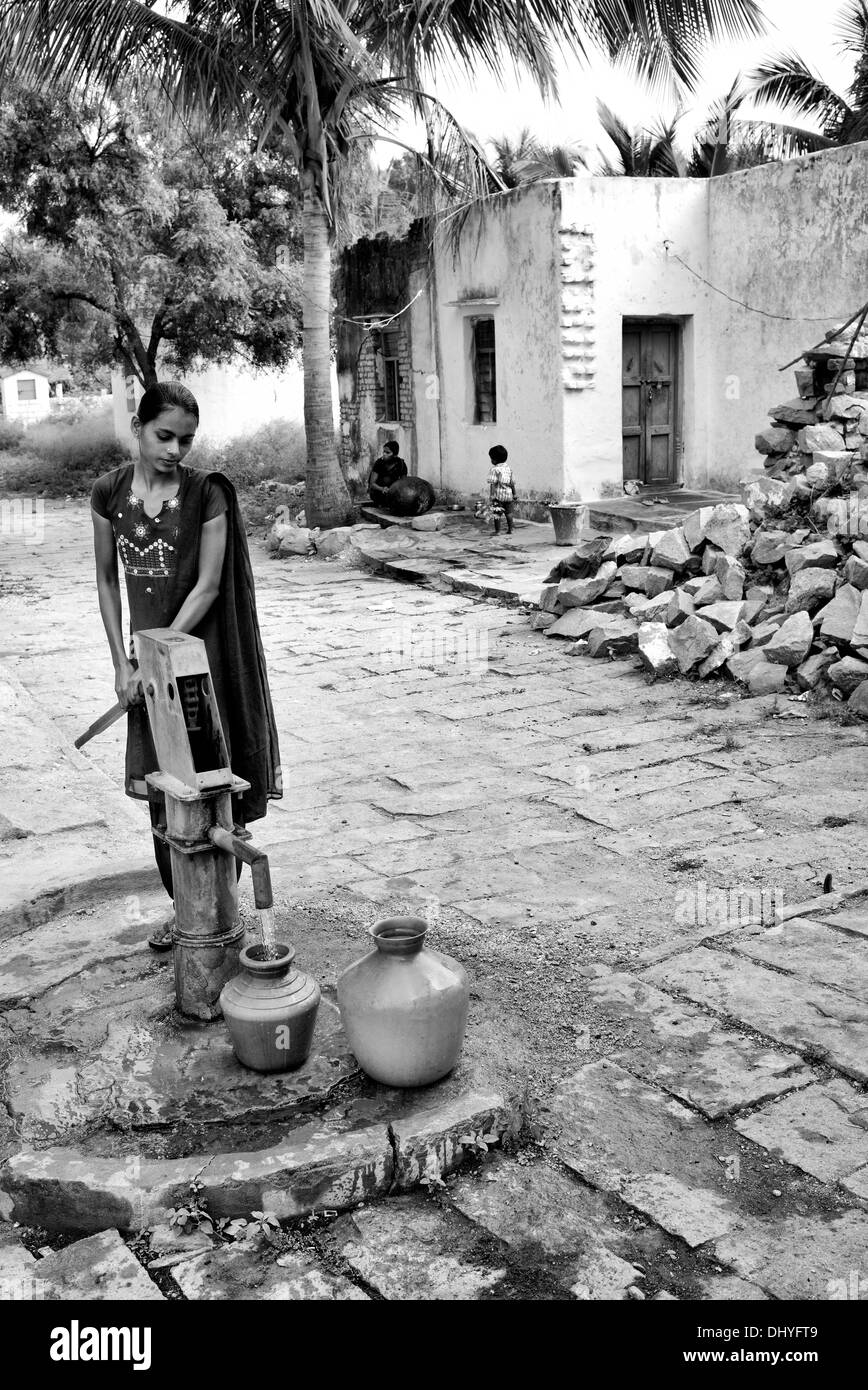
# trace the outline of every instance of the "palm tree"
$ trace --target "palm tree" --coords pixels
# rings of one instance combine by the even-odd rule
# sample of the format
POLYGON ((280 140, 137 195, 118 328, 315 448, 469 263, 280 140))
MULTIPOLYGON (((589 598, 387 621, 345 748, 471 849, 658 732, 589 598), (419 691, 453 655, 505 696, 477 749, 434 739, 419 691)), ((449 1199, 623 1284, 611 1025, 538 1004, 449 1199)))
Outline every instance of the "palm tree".
POLYGON ((822 135, 800 126, 784 125, 777 127, 786 153, 800 153, 856 142, 868 138, 868 0, 850 0, 837 18, 836 28, 840 49, 856 58, 855 72, 847 96, 842 96, 812 70, 800 56, 791 51, 760 64, 748 77, 748 90, 753 100, 774 100, 798 118, 810 117, 822 128, 822 135))
MULTIPOLYGON (((484 0, 429 0, 425 5, 398 0, 165 0, 160 10, 149 0, 0 0, 0 82, 12 75, 43 84, 88 85, 111 93, 133 73, 162 89, 169 106, 185 120, 198 116, 218 126, 240 118, 264 141, 280 139, 298 169, 303 191, 305 420, 308 455, 306 509, 310 525, 339 525, 350 513, 349 497, 339 466, 332 422, 330 343, 330 282, 334 176, 357 142, 386 129, 401 101, 430 118, 437 105, 425 90, 425 80, 438 63, 455 60, 471 73, 476 64, 502 76, 506 57, 532 75, 543 91, 554 91, 554 43, 563 43, 582 55, 592 44, 613 55, 627 48, 639 63, 682 82, 694 80, 704 40, 765 31, 758 0, 484 0)), ((461 143, 469 191, 491 185, 480 177, 481 151, 474 141, 461 143)), ((453 123, 448 132, 453 148, 460 142, 453 123)), ((436 177, 436 149, 427 152, 436 177)))
POLYGON ((507 189, 546 179, 570 178, 575 175, 577 168, 587 168, 587 160, 583 148, 578 144, 564 144, 546 145, 538 141, 527 128, 523 128, 514 143, 506 136, 490 141, 495 153, 491 166, 507 189))
POLYGON ((615 146, 620 162, 619 168, 604 153, 599 173, 610 176, 647 177, 678 177, 686 174, 686 163, 676 144, 676 119, 671 120, 667 125, 662 119, 656 128, 631 128, 601 101, 597 101, 598 117, 606 134, 615 146))

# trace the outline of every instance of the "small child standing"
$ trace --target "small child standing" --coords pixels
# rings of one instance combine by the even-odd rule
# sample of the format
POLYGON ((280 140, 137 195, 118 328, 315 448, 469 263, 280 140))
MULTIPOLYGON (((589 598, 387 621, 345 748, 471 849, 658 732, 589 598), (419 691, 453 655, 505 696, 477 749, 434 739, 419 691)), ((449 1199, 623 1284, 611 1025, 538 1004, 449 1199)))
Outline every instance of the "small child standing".
POLYGON ((516 488, 511 469, 507 463, 508 453, 502 445, 495 445, 488 452, 492 464, 488 477, 489 491, 495 535, 500 533, 501 520, 505 517, 507 526, 507 534, 513 534, 513 508, 516 495, 516 488))

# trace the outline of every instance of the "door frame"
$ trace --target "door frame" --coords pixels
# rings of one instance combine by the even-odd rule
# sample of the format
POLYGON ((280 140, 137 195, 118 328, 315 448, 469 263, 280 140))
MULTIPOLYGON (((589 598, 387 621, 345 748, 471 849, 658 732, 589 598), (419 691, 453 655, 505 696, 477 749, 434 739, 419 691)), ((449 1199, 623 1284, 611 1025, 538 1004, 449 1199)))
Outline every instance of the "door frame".
POLYGON ((622 465, 622 481, 623 477, 623 340, 625 331, 653 328, 675 329, 675 339, 673 397, 673 478, 667 483, 645 483, 641 485, 662 491, 668 488, 677 489, 683 487, 683 425, 684 369, 685 356, 684 349, 685 326, 688 320, 686 316, 660 313, 646 316, 633 314, 622 315, 621 330, 620 406, 621 411, 622 465))

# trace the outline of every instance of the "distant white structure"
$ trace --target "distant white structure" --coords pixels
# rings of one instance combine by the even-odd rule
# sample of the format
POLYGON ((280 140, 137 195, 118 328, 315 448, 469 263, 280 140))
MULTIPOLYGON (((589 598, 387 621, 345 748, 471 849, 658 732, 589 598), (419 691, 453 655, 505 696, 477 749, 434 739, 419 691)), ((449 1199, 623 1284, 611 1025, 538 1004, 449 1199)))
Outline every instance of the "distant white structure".
MULTIPOLYGON (((300 361, 282 370, 254 371, 242 363, 225 366, 211 366, 201 371, 180 376, 167 368, 161 372, 161 380, 179 380, 191 390, 199 403, 201 421, 197 439, 218 444, 251 432, 272 421, 285 420, 303 422, 304 415, 302 366, 300 361)), ((136 378, 124 378, 119 372, 112 377, 112 392, 116 438, 132 449, 130 419, 144 390, 136 378)), ((339 417, 336 373, 333 379, 334 416, 336 428, 339 417)))
MULTIPOLYGON (((23 367, 0 367, 0 416, 9 421, 16 421, 26 425, 48 417, 51 411, 50 398, 51 378, 49 373, 39 368, 27 366, 23 367)), ((57 395, 62 396, 63 389, 62 382, 57 382, 57 395)))

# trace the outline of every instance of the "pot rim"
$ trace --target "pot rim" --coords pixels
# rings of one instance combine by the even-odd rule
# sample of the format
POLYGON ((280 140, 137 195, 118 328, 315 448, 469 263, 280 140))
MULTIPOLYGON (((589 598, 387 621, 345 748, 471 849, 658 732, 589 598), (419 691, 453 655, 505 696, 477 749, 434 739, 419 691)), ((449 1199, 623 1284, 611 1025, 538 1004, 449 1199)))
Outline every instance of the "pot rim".
POLYGON ((380 919, 368 929, 369 934, 378 942, 403 942, 410 943, 424 938, 429 929, 428 923, 424 919, 413 916, 398 916, 380 919))
POLYGON ((285 943, 275 942, 272 949, 280 954, 264 959, 258 954, 268 949, 262 942, 242 948, 239 954, 239 962, 242 967, 255 974, 272 974, 286 970, 292 964, 296 953, 293 947, 285 943))

